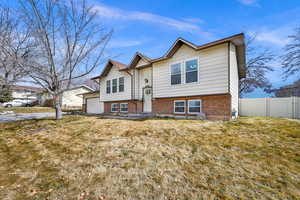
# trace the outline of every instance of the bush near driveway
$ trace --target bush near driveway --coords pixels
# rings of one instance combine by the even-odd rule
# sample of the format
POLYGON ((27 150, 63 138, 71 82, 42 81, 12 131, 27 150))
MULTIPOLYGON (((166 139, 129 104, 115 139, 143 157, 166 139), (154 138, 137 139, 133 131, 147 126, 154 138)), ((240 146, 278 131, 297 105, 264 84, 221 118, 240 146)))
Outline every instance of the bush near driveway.
POLYGON ((144 121, 133 121, 80 116, 65 116, 62 121, 48 120, 25 121, 0 125, 0 199, 131 199, 300 199, 300 122, 284 119, 260 118, 242 118, 236 121, 228 122, 221 122, 153 119, 144 121))

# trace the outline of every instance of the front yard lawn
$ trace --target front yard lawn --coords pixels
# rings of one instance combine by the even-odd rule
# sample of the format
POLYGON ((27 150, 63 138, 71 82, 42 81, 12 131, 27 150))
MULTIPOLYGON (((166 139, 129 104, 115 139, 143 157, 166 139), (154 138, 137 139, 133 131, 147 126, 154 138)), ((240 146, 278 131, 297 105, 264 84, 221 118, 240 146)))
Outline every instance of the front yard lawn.
POLYGON ((81 116, 65 116, 62 121, 46 120, 37 120, 0 124, 0 199, 88 199, 92 200, 151 199, 189 199, 300 199, 300 122, 284 119, 260 118, 242 118, 236 121, 228 122, 217 122, 185 120, 155 119, 140 121, 133 121, 81 116))
POLYGON ((55 111, 54 108, 50 107, 14 107, 8 108, 0 107, 0 114, 1 112, 12 111, 16 113, 32 113, 49 112, 53 112, 55 111))

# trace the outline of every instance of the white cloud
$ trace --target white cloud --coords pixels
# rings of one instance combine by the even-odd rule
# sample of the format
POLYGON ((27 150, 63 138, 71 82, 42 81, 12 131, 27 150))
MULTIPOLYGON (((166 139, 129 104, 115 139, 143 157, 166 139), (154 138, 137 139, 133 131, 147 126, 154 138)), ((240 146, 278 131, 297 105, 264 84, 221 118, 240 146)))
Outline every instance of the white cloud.
POLYGON ((264 28, 260 29, 260 30, 255 32, 253 31, 249 32, 250 35, 255 34, 256 36, 256 40, 263 43, 267 43, 281 48, 287 44, 288 44, 289 40, 288 36, 292 31, 292 27, 290 26, 284 26, 276 29, 264 28))
POLYGON ((140 45, 144 43, 144 41, 136 40, 111 40, 111 42, 109 42, 108 47, 109 48, 118 48, 131 47, 140 45))
POLYGON ((198 24, 202 24, 206 22, 205 21, 199 18, 195 18, 192 17, 188 18, 184 18, 183 20, 187 22, 198 24))
POLYGON ((289 39, 286 37, 284 37, 276 32, 260 32, 262 33, 258 34, 256 39, 259 41, 271 43, 273 44, 281 47, 285 45, 289 42, 289 39))
MULTIPOLYGON (((97 5, 93 8, 97 11, 98 15, 98 16, 111 19, 117 20, 121 20, 142 21, 161 25, 170 27, 181 31, 192 32, 196 31, 204 34, 205 35, 209 35, 209 33, 202 31, 200 27, 194 23, 182 20, 179 20, 151 13, 135 11, 130 11, 124 10, 117 8, 111 7, 101 4, 102 5, 97 5)), ((198 19, 198 23, 199 21, 201 19, 198 19)))
POLYGON ((257 1, 258 0, 238 0, 239 2, 245 5, 250 6, 258 6, 259 5, 257 1))

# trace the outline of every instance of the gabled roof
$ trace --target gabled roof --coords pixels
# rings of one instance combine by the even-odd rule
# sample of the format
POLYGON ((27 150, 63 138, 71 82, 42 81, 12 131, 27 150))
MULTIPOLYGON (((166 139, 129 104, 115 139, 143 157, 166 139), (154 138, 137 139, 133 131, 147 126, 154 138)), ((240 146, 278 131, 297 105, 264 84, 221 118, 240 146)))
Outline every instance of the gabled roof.
POLYGON ((127 65, 124 64, 117 61, 116 61, 109 59, 102 72, 99 76, 93 77, 92 80, 98 79, 102 77, 107 75, 110 70, 111 70, 112 66, 116 66, 120 71, 122 70, 126 70, 128 68, 127 65))
POLYGON ((244 33, 240 33, 240 34, 233 35, 222 39, 207 43, 202 45, 198 45, 198 46, 182 38, 178 38, 169 49, 163 56, 155 59, 151 59, 148 57, 138 52, 136 52, 136 53, 128 66, 119 62, 110 60, 108 62, 101 74, 102 75, 92 78, 92 80, 97 79, 107 74, 113 65, 118 67, 120 71, 123 71, 134 68, 136 66, 140 59, 144 60, 147 64, 146 64, 140 67, 144 67, 151 66, 151 64, 165 60, 171 58, 177 51, 182 45, 186 45, 190 47, 196 51, 211 47, 222 44, 231 42, 232 43, 236 46, 237 50, 237 58, 239 77, 244 79, 245 75, 245 65, 246 61, 245 54, 244 33))
POLYGON ((144 55, 139 52, 136 52, 128 66, 128 69, 134 68, 138 63, 141 59, 148 64, 151 64, 151 59, 148 57, 144 55))
POLYGON ((78 85, 73 87, 72 87, 67 90, 72 90, 80 88, 84 88, 92 92, 93 91, 95 90, 90 87, 86 85, 78 85))
POLYGON ((154 59, 151 60, 152 64, 153 63, 165 60, 171 58, 182 45, 184 44, 194 49, 195 50, 200 50, 217 45, 219 45, 225 43, 232 42, 237 48, 237 57, 239 72, 239 77, 244 79, 245 75, 245 61, 246 63, 245 52, 244 35, 245 34, 242 33, 234 35, 225 38, 208 43, 201 45, 198 46, 188 41, 187 41, 182 38, 178 38, 173 44, 170 49, 166 52, 164 56, 154 59))

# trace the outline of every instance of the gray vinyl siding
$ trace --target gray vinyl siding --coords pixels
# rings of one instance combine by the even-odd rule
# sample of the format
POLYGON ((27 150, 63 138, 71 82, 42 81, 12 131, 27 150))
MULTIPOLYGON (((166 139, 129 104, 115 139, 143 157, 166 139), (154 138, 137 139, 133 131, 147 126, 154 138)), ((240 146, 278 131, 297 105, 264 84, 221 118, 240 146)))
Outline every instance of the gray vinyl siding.
POLYGON ((106 76, 100 79, 100 101, 111 101, 130 100, 131 98, 131 78, 129 74, 125 72, 120 72, 114 65, 106 76), (112 84, 112 79, 117 79, 121 77, 124 77, 124 92, 119 92, 119 81, 118 79, 117 91, 116 93, 112 93, 112 86, 111 89, 111 93, 107 94, 106 91, 106 81, 110 79, 112 84))
POLYGON ((182 96, 205 95, 227 93, 229 92, 228 83, 228 44, 222 44, 202 50, 196 51, 184 44, 170 59, 164 61, 158 62, 153 64, 153 98, 170 97, 182 96), (177 85, 171 85, 171 78, 170 65, 179 62, 182 64, 182 68, 183 70, 181 78, 183 83, 185 80, 184 62, 191 59, 198 59, 198 82, 194 83, 184 83, 177 85))

